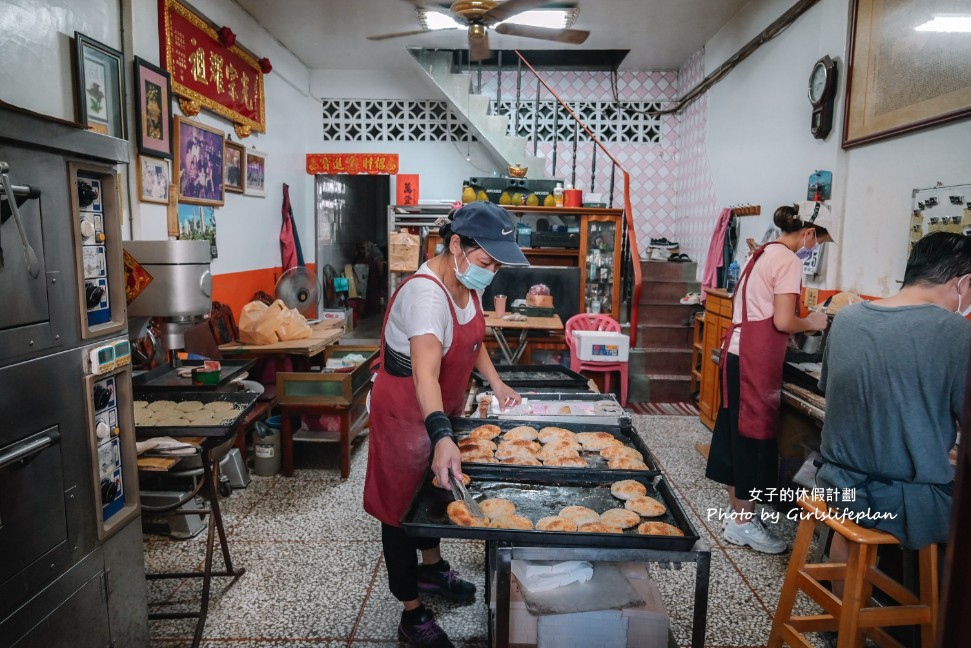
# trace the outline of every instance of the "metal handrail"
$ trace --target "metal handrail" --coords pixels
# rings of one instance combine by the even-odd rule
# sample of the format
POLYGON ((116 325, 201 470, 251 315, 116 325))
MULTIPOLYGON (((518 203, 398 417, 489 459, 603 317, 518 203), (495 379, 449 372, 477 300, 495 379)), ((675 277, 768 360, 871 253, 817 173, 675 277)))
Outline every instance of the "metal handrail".
POLYGON ((627 226, 627 238, 631 255, 634 283, 629 311, 630 331, 630 348, 636 347, 639 315, 638 310, 642 287, 642 275, 639 260, 630 193, 630 174, 626 169, 599 140, 592 131, 561 98, 530 64, 519 50, 514 50, 522 64, 531 71, 547 90, 568 113, 578 126, 582 128, 596 145, 613 163, 623 173, 624 187, 623 191, 624 203, 624 213, 627 226))

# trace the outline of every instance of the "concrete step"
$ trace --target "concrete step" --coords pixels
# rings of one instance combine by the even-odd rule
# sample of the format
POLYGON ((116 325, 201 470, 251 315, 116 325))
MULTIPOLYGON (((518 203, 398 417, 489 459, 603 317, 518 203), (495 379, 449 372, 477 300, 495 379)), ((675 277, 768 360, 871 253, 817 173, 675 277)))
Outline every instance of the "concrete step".
POLYGON ((676 304, 689 292, 700 292, 700 282, 676 281, 645 281, 642 285, 641 304, 676 304))
POLYGON ((693 334, 693 327, 680 324, 668 324, 646 323, 638 323, 637 334, 637 348, 656 348, 660 347, 675 348, 690 348, 693 334))
POLYGON ((631 374, 628 389, 628 402, 686 402, 691 401, 690 384, 690 376, 684 376, 673 374, 644 374, 635 376, 631 374))
MULTIPOLYGON (((692 326, 694 313, 701 310, 701 306, 689 305, 683 305, 678 303, 658 304, 645 303, 642 301, 638 309, 639 323, 650 324, 663 324, 692 326)), ((650 345, 654 347, 663 345, 650 345)))
POLYGON ((656 374, 689 374, 691 366, 691 348, 635 348, 630 351, 629 360, 629 372, 639 374, 651 373, 656 374))
POLYGON ((666 261, 640 261, 643 277, 645 282, 652 281, 680 281, 692 282, 696 281, 697 264, 693 262, 687 263, 678 263, 666 261))

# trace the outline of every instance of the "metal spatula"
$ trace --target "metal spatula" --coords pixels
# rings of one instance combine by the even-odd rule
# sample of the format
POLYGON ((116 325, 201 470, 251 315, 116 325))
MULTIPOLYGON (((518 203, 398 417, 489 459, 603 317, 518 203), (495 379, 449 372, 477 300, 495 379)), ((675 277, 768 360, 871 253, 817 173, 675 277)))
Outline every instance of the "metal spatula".
POLYGON ((487 518, 475 500, 471 496, 460 479, 455 476, 456 475, 449 470, 450 480, 450 484, 453 496, 457 500, 462 500, 465 504, 470 514, 475 518, 487 518))

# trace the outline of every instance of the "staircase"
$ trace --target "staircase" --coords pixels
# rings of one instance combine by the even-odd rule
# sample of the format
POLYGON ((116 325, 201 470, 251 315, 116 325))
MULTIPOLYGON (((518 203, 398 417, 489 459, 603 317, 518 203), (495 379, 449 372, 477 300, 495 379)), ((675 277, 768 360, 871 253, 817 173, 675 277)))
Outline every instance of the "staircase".
POLYGON ((537 177, 540 170, 546 178, 546 163, 544 158, 526 155, 527 138, 508 136, 509 117, 490 114, 491 97, 471 93, 471 74, 453 72, 453 54, 451 50, 431 50, 419 48, 407 48, 409 53, 431 80, 441 91, 452 110, 463 117, 466 123, 479 142, 494 156, 500 168, 517 165, 530 168, 531 177, 537 177))
POLYGON ((693 315, 702 307, 679 304, 680 300, 688 291, 699 291, 699 283, 695 280, 697 264, 662 261, 640 261, 644 279, 642 296, 640 301, 637 346, 629 352, 629 402, 688 402, 693 400, 690 392, 693 315))

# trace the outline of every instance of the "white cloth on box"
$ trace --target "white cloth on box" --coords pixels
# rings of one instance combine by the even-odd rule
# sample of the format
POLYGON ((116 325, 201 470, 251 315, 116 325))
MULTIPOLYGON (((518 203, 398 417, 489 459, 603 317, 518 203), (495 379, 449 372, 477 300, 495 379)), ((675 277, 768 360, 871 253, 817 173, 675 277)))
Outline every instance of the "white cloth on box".
POLYGON ((136 442, 136 453, 140 455, 148 451, 153 450, 158 454, 183 455, 194 455, 198 450, 197 446, 187 443, 179 441, 171 437, 156 437, 141 441, 136 442))
POLYGON ((525 561, 513 560, 512 565, 512 570, 522 587, 532 592, 545 591, 573 583, 583 583, 589 581, 593 576, 593 565, 587 561, 568 561, 564 562, 534 561, 525 561))

